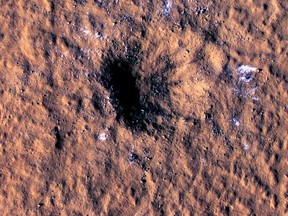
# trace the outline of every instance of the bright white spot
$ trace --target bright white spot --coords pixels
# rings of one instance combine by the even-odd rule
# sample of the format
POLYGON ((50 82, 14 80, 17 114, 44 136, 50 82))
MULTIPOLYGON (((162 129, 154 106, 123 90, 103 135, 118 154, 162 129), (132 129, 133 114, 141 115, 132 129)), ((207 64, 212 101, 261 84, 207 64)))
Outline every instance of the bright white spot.
POLYGON ((240 65, 242 66, 238 67, 237 72, 239 75, 239 81, 238 79, 239 83, 241 81, 246 82, 246 83, 251 81, 252 79, 251 74, 254 72, 258 72, 259 70, 258 68, 247 65, 240 65))
POLYGON ((258 68, 247 65, 240 65, 242 66, 238 67, 237 71, 241 74, 244 74, 252 72, 257 72, 258 70, 258 68))
POLYGON ((172 0, 164 0, 164 12, 166 17, 169 17, 171 12, 172 6, 172 0))
POLYGON ((79 30, 87 36, 94 38, 100 38, 101 37, 100 33, 96 32, 94 33, 88 30, 89 29, 84 29, 82 28, 79 30))
POLYGON ((247 91, 248 96, 249 95, 254 95, 257 89, 257 87, 254 88, 250 89, 247 91))
POLYGON ((260 71, 258 68, 247 65, 240 65, 242 66, 238 67, 236 71, 235 71, 237 78, 236 78, 238 82, 237 83, 235 87, 236 88, 233 88, 234 93, 240 96, 249 98, 255 101, 259 99, 255 96, 257 91, 257 85, 256 80, 253 79, 253 73, 256 73, 260 71))
POLYGON ((109 136, 105 133, 100 133, 98 136, 98 140, 103 141, 105 141, 108 137, 109 136))
POLYGON ((82 30, 83 33, 87 35, 88 35, 92 33, 88 30, 82 30))
POLYGON ((238 70, 239 73, 255 72, 258 70, 257 68, 252 66, 246 65, 243 65, 239 66, 237 70, 238 70))
POLYGON ((206 161, 204 158, 200 157, 200 162, 202 165, 206 165, 207 162, 206 161))
POLYGON ((240 124, 240 122, 235 118, 233 118, 232 121, 234 125, 239 126, 240 124))
POLYGON ((243 144, 243 149, 247 151, 248 150, 250 149, 251 145, 246 143, 243 144))

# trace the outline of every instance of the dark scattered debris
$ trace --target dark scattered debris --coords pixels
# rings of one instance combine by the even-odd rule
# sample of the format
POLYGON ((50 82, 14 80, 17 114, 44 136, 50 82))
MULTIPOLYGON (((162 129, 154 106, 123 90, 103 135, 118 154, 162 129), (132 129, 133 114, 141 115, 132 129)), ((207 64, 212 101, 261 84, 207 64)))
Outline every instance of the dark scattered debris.
POLYGON ((55 82, 53 76, 53 72, 51 71, 49 71, 47 77, 46 77, 48 85, 53 88, 55 84, 55 82))
POLYGON ((79 45, 75 44, 74 44, 65 37, 61 37, 62 41, 67 48, 72 52, 75 59, 78 60, 88 59, 88 58, 79 45))
POLYGON ((99 200, 96 193, 95 187, 93 183, 93 180, 91 176, 90 171, 87 176, 87 184, 86 186, 89 198, 93 205, 93 209, 95 212, 99 212, 100 205, 99 200))
POLYGON ((205 59, 205 53, 203 49, 201 48, 199 48, 195 53, 193 57, 192 63, 193 62, 203 62, 205 59))
POLYGON ((106 114, 105 113, 105 102, 102 95, 97 91, 95 93, 94 91, 91 101, 93 106, 95 110, 99 112, 102 115, 106 114))
POLYGON ((56 139, 55 148, 59 150, 62 150, 64 145, 64 139, 60 132, 58 127, 56 126, 53 131, 55 135, 56 139))
POLYGON ((273 64, 272 63, 269 67, 269 70, 270 74, 274 76, 279 79, 284 80, 287 84, 288 82, 288 76, 280 70, 278 66, 273 64))
POLYGON ((50 8, 51 14, 49 18, 51 25, 52 26, 56 25, 55 24, 56 10, 55 11, 56 7, 54 1, 50 1, 50 8))
POLYGON ((190 150, 192 146, 192 142, 189 136, 185 136, 183 139, 183 144, 187 152, 189 152, 189 150, 190 150))
POLYGON ((76 4, 85 5, 87 2, 87 0, 74 0, 74 1, 76 4))
POLYGON ((136 193, 136 191, 134 187, 131 187, 130 192, 131 196, 134 197, 136 193))
POLYGON ((23 72, 24 74, 29 75, 33 72, 32 71, 30 63, 26 60, 25 59, 22 66, 23 72))
POLYGON ((128 159, 130 163, 139 165, 143 171, 147 172, 148 170, 149 172, 149 168, 148 164, 151 159, 152 161, 152 157, 147 156, 147 153, 142 156, 139 156, 136 152, 132 151, 130 157, 128 159))
POLYGON ((147 187, 145 186, 147 182, 146 177, 147 176, 143 176, 141 179, 141 181, 140 181, 144 188, 147 187))
POLYGON ((167 81, 167 78, 160 75, 161 74, 155 73, 157 74, 153 74, 150 78, 149 76, 150 86, 151 92, 156 96, 163 96, 169 93, 168 85, 166 81, 167 81))
POLYGON ((226 63, 223 69, 223 71, 219 76, 220 80, 223 80, 226 84, 231 83, 232 83, 233 79, 233 75, 232 71, 229 66, 227 62, 227 65, 226 63))
POLYGON ((211 190, 212 184, 211 179, 211 175, 210 177, 209 173, 205 170, 202 171, 202 176, 204 181, 205 187, 207 191, 211 190))
POLYGON ((118 0, 94 0, 94 1, 98 7, 105 9, 107 11, 109 11, 111 6, 112 6, 118 3, 118 0))
POLYGON ((0 32, 0 40, 1 42, 4 38, 4 33, 0 32))
POLYGON ((76 112, 79 113, 84 110, 83 98, 82 100, 82 98, 78 98, 77 101, 77 105, 76 112))
POLYGON ((55 33, 51 32, 50 34, 51 40, 54 46, 55 44, 56 46, 57 40, 57 35, 55 33))
POLYGON ((205 115, 205 121, 207 122, 211 122, 213 119, 213 113, 209 112, 206 112, 205 115))
POLYGON ((144 38, 146 38, 147 32, 145 27, 142 27, 141 33, 141 37, 144 38))
POLYGON ((264 188, 265 187, 265 183, 263 181, 258 175, 254 175, 254 180, 257 184, 259 187, 263 187, 264 188))
POLYGON ((223 206, 224 214, 226 215, 230 215, 230 207, 229 206, 225 206, 224 208, 223 206))
POLYGON ((89 16, 89 20, 91 27, 92 25, 93 31, 97 32, 97 34, 101 37, 103 34, 104 29, 104 25, 100 20, 99 18, 94 15, 90 13, 89 16))
POLYGON ((145 22, 151 22, 152 20, 152 19, 151 15, 143 15, 142 17, 142 21, 145 22))
POLYGON ((197 6, 196 11, 196 15, 204 14, 204 13, 208 11, 208 7, 206 6, 203 7, 197 6))
POLYGON ((145 148, 142 148, 144 158, 148 160, 152 160, 153 159, 150 155, 149 157, 149 152, 150 152, 148 148, 144 147, 145 148))
POLYGON ((49 51, 45 48, 44 47, 43 52, 44 57, 47 61, 49 59, 50 55, 49 51))
POLYGON ((140 0, 133 0, 131 1, 135 4, 133 5, 140 6, 140 0))
POLYGON ((217 122, 215 118, 214 117, 215 114, 213 113, 216 111, 213 111, 213 106, 211 106, 211 108, 207 111, 204 113, 205 117, 205 122, 211 125, 212 127, 212 131, 214 135, 215 136, 217 137, 223 135, 224 133, 220 126, 217 122))
POLYGON ((120 21, 125 21, 131 24, 132 25, 133 25, 135 24, 135 20, 130 16, 123 14, 120 19, 120 21))
POLYGON ((105 164, 105 175, 109 176, 111 172, 112 168, 112 161, 109 159, 106 160, 104 166, 105 164))
POLYGON ((134 198, 135 202, 135 205, 139 205, 141 201, 141 198, 138 194, 135 188, 132 186, 130 189, 130 195, 134 198))
POLYGON ((280 180, 280 175, 278 170, 272 167, 270 167, 270 171, 273 173, 274 179, 277 184, 279 184, 280 180))
POLYGON ((128 158, 129 162, 133 163, 137 163, 141 160, 140 159, 139 157, 136 153, 132 152, 130 157, 128 158))
POLYGON ((219 123, 213 122, 212 126, 213 130, 213 134, 217 137, 224 134, 223 133, 223 132, 218 124, 219 123))
POLYGON ((277 209, 280 203, 279 198, 277 195, 278 194, 274 194, 273 198, 274 202, 274 205, 276 209, 277 209))
POLYGON ((203 30, 204 38, 207 41, 211 41, 209 42, 216 43, 217 41, 218 36, 218 32, 217 28, 210 28, 207 30, 203 30))
POLYGON ((40 207, 44 206, 44 203, 42 202, 41 201, 38 205, 38 207, 40 207))
POLYGON ((151 204, 155 211, 159 212, 159 215, 164 216, 165 214, 165 212, 163 208, 164 205, 162 201, 153 200, 155 201, 151 202, 151 204))
POLYGON ((46 110, 47 109, 48 113, 49 111, 49 116, 52 117, 56 119, 58 119, 59 115, 57 104, 57 96, 53 94, 45 94, 44 93, 43 98, 42 104, 46 110))

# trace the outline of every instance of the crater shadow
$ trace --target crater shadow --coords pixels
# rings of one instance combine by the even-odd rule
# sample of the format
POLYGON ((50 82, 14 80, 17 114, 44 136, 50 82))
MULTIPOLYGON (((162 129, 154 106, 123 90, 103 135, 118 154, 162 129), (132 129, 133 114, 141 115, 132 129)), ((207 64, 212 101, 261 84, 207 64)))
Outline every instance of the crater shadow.
POLYGON ((110 49, 109 54, 104 60, 102 66, 102 72, 100 80, 101 84, 110 92, 110 96, 112 104, 116 112, 116 118, 117 122, 123 121, 127 127, 136 130, 145 130, 145 124, 143 120, 144 116, 142 111, 141 113, 140 93, 140 89, 137 85, 137 78, 134 69, 135 66, 139 57, 140 47, 138 44, 134 44, 129 50, 127 56, 119 56, 115 57, 110 49))

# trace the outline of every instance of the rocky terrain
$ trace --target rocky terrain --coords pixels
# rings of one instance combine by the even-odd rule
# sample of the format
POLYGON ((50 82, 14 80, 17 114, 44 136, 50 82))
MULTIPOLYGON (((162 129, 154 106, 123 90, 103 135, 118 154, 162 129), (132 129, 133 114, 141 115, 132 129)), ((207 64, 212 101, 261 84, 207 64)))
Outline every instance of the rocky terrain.
POLYGON ((136 215, 262 215, 280 216, 288 213, 288 2, 272 0, 234 0, 230 1, 186 0, 64 0, 0 0, 0 201, 1 215, 136 215))

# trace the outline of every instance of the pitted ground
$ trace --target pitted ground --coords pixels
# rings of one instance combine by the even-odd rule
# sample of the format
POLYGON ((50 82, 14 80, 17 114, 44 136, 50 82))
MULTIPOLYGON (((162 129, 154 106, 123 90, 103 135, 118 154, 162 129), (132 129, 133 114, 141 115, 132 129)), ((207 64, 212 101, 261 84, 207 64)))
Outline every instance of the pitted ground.
POLYGON ((288 213, 287 131, 288 125, 287 17, 288 4, 283 1, 190 1, 186 0, 146 1, 89 0, 61 1, 9 1, 1 0, 0 5, 0 65, 0 153, 0 209, 3 215, 252 215, 283 215, 288 213), (252 74, 252 80, 240 94, 235 91, 241 89, 236 70, 241 65, 250 65, 263 70, 252 74), (255 92, 250 95, 244 93, 253 88, 255 92))

